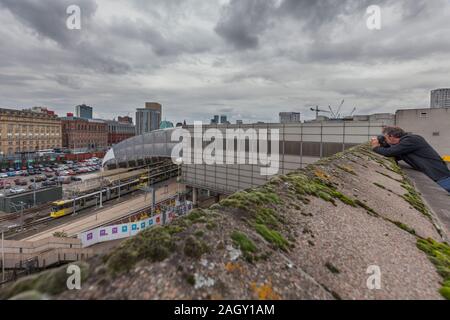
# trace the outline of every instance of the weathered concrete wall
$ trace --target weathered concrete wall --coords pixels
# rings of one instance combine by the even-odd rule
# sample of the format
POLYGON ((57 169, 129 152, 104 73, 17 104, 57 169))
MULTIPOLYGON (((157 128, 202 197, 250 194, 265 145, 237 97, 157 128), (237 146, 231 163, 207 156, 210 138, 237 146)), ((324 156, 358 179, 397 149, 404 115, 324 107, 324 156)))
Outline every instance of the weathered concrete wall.
POLYGON ((266 185, 236 193, 206 210, 197 210, 165 227, 142 232, 103 258, 90 260, 89 275, 81 290, 76 292, 58 291, 57 298, 72 299, 124 299, 402 299, 441 299, 450 289, 442 285, 449 272, 450 247, 441 241, 440 229, 433 223, 432 215, 400 169, 390 160, 377 155, 364 146, 360 146, 316 163, 301 170, 274 177, 266 185))

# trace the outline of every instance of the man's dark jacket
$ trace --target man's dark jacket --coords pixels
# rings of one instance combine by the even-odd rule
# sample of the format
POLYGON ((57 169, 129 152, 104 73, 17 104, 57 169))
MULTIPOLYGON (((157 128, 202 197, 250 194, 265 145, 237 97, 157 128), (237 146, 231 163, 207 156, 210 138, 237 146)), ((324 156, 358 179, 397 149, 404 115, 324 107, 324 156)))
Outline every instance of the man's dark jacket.
POLYGON ((377 153, 389 157, 395 157, 397 161, 402 160, 415 169, 423 172, 434 181, 438 181, 450 177, 450 171, 446 164, 435 150, 428 144, 424 138, 418 135, 408 134, 400 138, 400 143, 386 148, 384 147, 375 147, 373 150, 377 153))

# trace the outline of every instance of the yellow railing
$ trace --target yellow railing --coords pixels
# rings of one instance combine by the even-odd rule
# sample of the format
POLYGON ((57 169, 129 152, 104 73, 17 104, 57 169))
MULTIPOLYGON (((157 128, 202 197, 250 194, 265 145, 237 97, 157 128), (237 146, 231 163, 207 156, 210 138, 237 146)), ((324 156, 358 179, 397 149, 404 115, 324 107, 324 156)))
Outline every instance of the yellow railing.
POLYGON ((443 160, 447 162, 450 162, 450 155, 445 155, 444 157, 443 155, 443 160))

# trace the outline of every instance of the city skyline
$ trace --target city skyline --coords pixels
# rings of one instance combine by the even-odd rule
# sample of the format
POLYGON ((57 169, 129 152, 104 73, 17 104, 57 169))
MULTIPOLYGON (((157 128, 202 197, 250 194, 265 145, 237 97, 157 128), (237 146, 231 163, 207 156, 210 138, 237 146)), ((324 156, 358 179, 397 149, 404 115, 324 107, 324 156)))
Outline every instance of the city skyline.
POLYGON ((0 37, 8 45, 1 48, 0 93, 3 98, 2 107, 25 108, 40 105, 47 106, 63 116, 78 104, 86 103, 94 107, 96 117, 107 119, 133 112, 147 101, 158 101, 165 106, 164 118, 175 122, 201 120, 208 122, 212 114, 227 114, 230 120, 242 119, 246 122, 266 121, 276 122, 280 111, 302 112, 302 119, 313 119, 315 113, 308 111, 310 106, 336 106, 344 98, 344 115, 357 106, 356 114, 393 112, 397 109, 429 107, 431 89, 448 87, 448 73, 450 66, 448 55, 450 44, 439 35, 448 33, 450 12, 444 1, 378 1, 382 19, 381 30, 369 30, 366 26, 368 1, 318 1, 313 4, 307 1, 153 1, 149 2, 136 0, 128 2, 96 0, 78 0, 81 10, 82 30, 67 30, 66 25, 66 9, 70 1, 24 1, 0 0, 0 17, 4 23, 0 37))

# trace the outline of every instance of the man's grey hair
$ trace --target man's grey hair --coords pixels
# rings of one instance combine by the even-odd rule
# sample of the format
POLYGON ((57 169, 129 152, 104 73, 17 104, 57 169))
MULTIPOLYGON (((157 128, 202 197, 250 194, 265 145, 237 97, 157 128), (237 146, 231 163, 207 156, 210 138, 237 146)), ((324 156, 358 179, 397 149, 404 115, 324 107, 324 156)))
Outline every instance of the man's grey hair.
POLYGON ((407 134, 406 133, 402 128, 398 127, 391 126, 387 126, 383 128, 382 133, 385 135, 391 136, 396 138, 400 138, 407 134))

